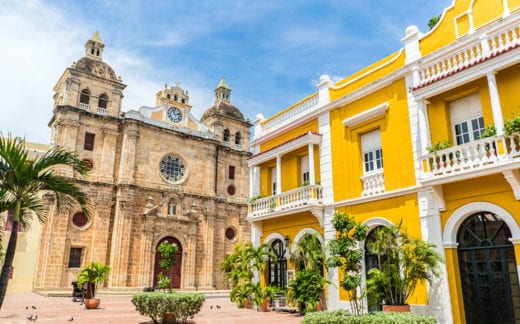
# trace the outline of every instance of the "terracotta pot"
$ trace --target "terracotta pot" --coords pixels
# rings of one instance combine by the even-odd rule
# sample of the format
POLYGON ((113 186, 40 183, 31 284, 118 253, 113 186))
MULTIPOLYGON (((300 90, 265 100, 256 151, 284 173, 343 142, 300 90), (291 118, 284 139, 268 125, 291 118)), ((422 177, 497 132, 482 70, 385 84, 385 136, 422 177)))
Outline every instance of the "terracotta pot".
POLYGON ((383 311, 386 312, 410 312, 410 305, 383 305, 383 311))
POLYGON ((265 298, 260 306, 260 311, 262 312, 266 312, 268 308, 269 305, 269 301, 266 299, 265 298))
POLYGON ((244 303, 244 308, 249 309, 252 307, 252 303, 250 298, 248 298, 244 303))
POLYGON ((163 319, 162 323, 165 324, 175 324, 176 322, 176 321, 175 317, 173 313, 165 313, 163 317, 163 319))
POLYGON ((86 308, 89 309, 94 309, 99 307, 100 303, 100 299, 98 298, 94 298, 90 299, 85 299, 84 302, 86 308))

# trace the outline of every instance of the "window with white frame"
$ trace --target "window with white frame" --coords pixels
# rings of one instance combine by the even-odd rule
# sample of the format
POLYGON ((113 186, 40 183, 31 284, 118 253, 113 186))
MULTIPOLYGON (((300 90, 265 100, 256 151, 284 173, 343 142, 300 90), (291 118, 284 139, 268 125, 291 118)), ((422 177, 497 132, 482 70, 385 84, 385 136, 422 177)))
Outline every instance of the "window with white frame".
POLYGON ((300 157, 301 177, 302 185, 309 185, 310 183, 309 161, 309 157, 307 156, 302 156, 300 157))
POLYGON ((378 129, 361 135, 361 140, 362 154, 364 166, 364 173, 368 174, 383 170, 383 160, 380 130, 378 129))
POLYGON ((276 168, 271 168, 271 190, 272 195, 276 195, 277 193, 277 182, 276 184, 277 175, 276 168))
POLYGON ((451 126, 456 145, 460 145, 479 139, 481 134, 485 128, 481 107, 479 94, 478 93, 457 100, 449 103, 451 126))

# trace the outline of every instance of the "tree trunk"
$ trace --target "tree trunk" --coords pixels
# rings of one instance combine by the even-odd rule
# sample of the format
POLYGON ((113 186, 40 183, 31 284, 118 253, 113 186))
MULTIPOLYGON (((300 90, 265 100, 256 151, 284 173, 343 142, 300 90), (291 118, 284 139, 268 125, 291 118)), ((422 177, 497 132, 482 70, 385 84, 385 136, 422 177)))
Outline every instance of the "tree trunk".
POLYGON ((3 303, 6 293, 7 287, 9 282, 12 265, 14 258, 17 242, 18 224, 18 220, 14 221, 15 217, 13 216, 12 228, 5 256, 4 262, 0 276, 0 310, 2 307, 3 303))

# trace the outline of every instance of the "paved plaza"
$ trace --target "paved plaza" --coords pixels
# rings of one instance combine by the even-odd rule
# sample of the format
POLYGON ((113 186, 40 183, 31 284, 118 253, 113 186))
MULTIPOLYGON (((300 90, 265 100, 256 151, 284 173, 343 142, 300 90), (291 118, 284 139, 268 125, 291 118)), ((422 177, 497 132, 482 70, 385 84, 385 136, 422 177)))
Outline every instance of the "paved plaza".
MULTIPOLYGON (((76 323, 87 324, 94 323, 98 324, 113 323, 133 323, 146 324, 153 323, 150 318, 140 315, 135 309, 134 305, 130 302, 131 296, 100 296, 101 300, 100 308, 93 310, 87 310, 78 302, 73 302, 70 297, 45 297, 32 292, 22 294, 11 294, 7 295, 0 313, 0 324, 38 323, 76 323)), ((230 302, 228 297, 217 296, 219 297, 208 296, 200 312, 188 323, 205 324, 237 324, 241 323, 256 324, 263 324, 284 323, 290 324, 301 323, 303 317, 295 314, 272 312, 259 312, 249 309, 238 309, 235 304, 230 302)))

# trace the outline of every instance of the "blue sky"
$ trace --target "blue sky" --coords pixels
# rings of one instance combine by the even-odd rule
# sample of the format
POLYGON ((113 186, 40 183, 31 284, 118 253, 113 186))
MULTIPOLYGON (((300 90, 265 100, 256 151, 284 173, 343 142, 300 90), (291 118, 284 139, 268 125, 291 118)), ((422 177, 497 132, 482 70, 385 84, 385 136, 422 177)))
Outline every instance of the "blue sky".
POLYGON ((97 29, 105 44, 104 59, 126 83, 123 111, 154 105, 156 92, 163 88, 165 83, 172 85, 178 80, 181 86, 189 91, 193 114, 198 118, 214 100, 213 90, 223 75, 233 91, 231 101, 252 121, 259 112, 268 117, 316 91, 316 84, 321 74, 329 74, 334 80, 338 80, 398 50, 403 46, 401 39, 407 26, 416 24, 423 33, 428 32, 427 21, 452 4, 452 0, 421 0, 399 1, 377 0, 293 0, 289 1, 263 0, 120 1, 98 0, 88 1, 0 0, 0 38, 2 42, 0 53, 0 91, 3 99, 0 105, 0 131, 26 136, 27 140, 48 143, 50 134, 47 124, 52 114, 52 88, 66 67, 83 56, 85 43, 97 29))

